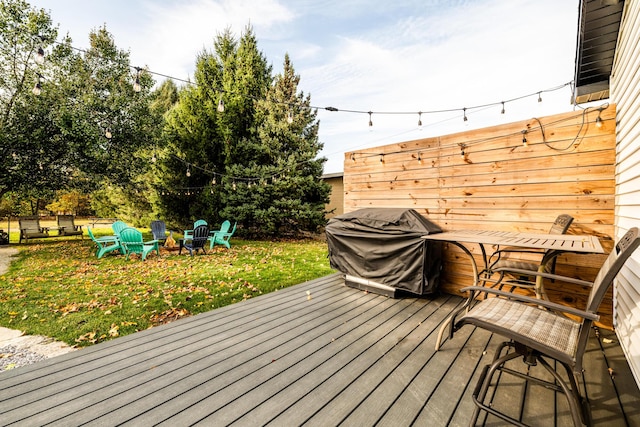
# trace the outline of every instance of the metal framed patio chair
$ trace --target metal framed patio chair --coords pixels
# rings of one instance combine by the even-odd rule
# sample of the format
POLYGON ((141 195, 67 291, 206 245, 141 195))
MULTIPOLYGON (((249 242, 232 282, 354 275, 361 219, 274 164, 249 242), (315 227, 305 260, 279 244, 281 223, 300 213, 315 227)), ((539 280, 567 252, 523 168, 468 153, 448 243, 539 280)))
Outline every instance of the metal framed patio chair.
MULTIPOLYGON (((505 247, 498 250, 492 254, 489 267, 488 275, 497 273, 499 276, 496 282, 497 288, 502 289, 506 286, 510 286, 512 291, 515 288, 521 288, 528 289, 535 293, 538 298, 544 297, 544 289, 540 289, 539 284, 531 273, 541 270, 547 273, 555 273, 556 258, 563 252, 551 250, 544 251, 512 247, 505 247), (520 274, 509 273, 509 271, 514 269, 522 271, 520 274), (512 256, 523 255, 528 254, 530 256, 524 259, 512 256)), ((574 219, 571 215, 565 214, 561 214, 555 220, 550 229, 549 234, 565 234, 571 225, 574 219)))
POLYGON ((138 230, 132 227, 126 227, 120 231, 119 239, 120 243, 125 250, 127 259, 128 259, 132 253, 140 254, 142 260, 144 261, 150 252, 156 251, 157 255, 160 256, 159 243, 157 240, 145 241, 143 239, 142 233, 138 230))
POLYGON ((566 306, 535 298, 480 286, 469 287, 461 289, 469 293, 469 311, 456 321, 456 328, 470 324, 505 337, 509 340, 501 344, 496 351, 492 364, 485 366, 474 390, 473 397, 476 407, 470 424, 474 426, 481 410, 485 411, 513 424, 522 425, 520 421, 497 410, 492 402, 486 402, 487 392, 497 371, 513 375, 557 391, 563 392, 567 397, 574 425, 590 424, 590 413, 588 403, 579 392, 576 378, 583 370, 582 363, 592 324, 599 319, 597 311, 608 289, 626 261, 640 244, 637 228, 632 228, 621 238, 607 258, 593 282, 542 272, 530 273, 563 282, 592 287, 584 310, 566 306), (505 367, 506 362, 521 356, 527 365, 541 364, 551 375, 556 383, 549 382, 505 367), (548 359, 557 361, 565 369, 567 376, 566 381, 554 368, 548 359), (487 298, 480 300, 475 299, 481 294, 486 294, 487 298), (514 350, 502 355, 504 349, 514 350), (566 315, 570 315, 580 320, 574 320, 566 315))
POLYGON ((74 219, 74 215, 57 215, 57 224, 60 236, 70 236, 79 235, 83 240, 83 234, 82 225, 75 225, 74 219))
POLYGON ((180 247, 179 254, 181 253, 182 247, 186 248, 189 252, 190 256, 193 256, 193 253, 201 249, 203 253, 206 253, 206 244, 210 237, 208 225, 198 225, 193 231, 192 236, 188 239, 184 239, 183 246, 180 247))
POLYGON ((121 245, 118 238, 114 236, 95 237, 90 227, 87 227, 87 231, 90 238, 95 244, 97 248, 95 253, 98 259, 102 258, 106 254, 115 251, 120 251, 120 253, 124 253, 124 250, 121 245))

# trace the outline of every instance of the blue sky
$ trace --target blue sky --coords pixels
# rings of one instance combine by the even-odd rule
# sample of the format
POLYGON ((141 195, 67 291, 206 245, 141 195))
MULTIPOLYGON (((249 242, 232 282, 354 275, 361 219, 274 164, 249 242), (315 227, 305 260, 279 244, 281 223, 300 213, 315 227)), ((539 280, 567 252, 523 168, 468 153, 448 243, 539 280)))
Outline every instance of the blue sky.
POLYGON ((59 24, 61 34, 69 33, 76 47, 87 47, 89 31, 105 24, 120 49, 130 50, 132 65, 185 80, 192 76, 197 53, 211 48, 216 34, 229 27, 238 36, 248 23, 253 26, 261 49, 277 73, 281 70, 285 53, 289 53, 296 72, 301 76, 300 89, 311 96, 312 105, 321 107, 332 106, 343 110, 372 111, 373 128, 368 127, 369 114, 319 111, 321 141, 326 146, 321 154, 328 158, 325 173, 342 172, 345 151, 366 151, 371 147, 457 132, 573 110, 570 87, 542 93, 543 103, 537 103, 537 92, 559 87, 573 79, 577 30, 578 0, 326 0, 31 0, 30 5, 50 11, 54 24, 59 24), (505 114, 500 114, 501 105, 474 110, 470 107, 507 101, 526 95, 532 96, 505 104, 505 114), (462 119, 462 107, 470 108, 466 124, 462 119), (421 129, 417 127, 419 111, 423 111, 421 129), (413 114, 378 114, 374 112, 409 112, 413 114), (457 110, 446 113, 426 113, 440 110, 457 110))

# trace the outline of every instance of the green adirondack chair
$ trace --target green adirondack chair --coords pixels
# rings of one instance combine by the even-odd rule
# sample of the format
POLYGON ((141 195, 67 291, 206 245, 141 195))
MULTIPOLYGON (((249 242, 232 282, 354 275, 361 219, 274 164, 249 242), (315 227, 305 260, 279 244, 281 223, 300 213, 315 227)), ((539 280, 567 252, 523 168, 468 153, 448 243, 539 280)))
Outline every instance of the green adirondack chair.
POLYGON ((132 227, 126 227, 120 231, 119 241, 125 250, 127 258, 128 260, 131 253, 140 254, 143 262, 149 252, 156 251, 157 255, 160 255, 158 240, 144 241, 142 234, 140 231, 132 227))
POLYGON ((225 247, 230 248, 230 239, 235 232, 237 225, 237 221, 233 226, 230 232, 229 230, 231 226, 230 221, 226 220, 221 224, 220 230, 214 231, 211 232, 210 243, 210 249, 212 249, 216 243, 217 244, 224 245, 225 247))
POLYGON ((184 232, 183 236, 185 241, 188 240, 192 239, 193 235, 193 232, 195 228, 201 225, 208 225, 207 221, 200 219, 196 221, 195 220, 193 227, 193 229, 189 230, 184 230, 184 232))
POLYGON ((97 258, 99 259, 106 254, 113 251, 119 251, 122 253, 124 252, 117 237, 115 236, 95 237, 90 227, 87 227, 88 234, 91 239, 97 246, 96 253, 97 258))
POLYGON ((125 222, 121 221, 115 221, 111 226, 113 231, 116 236, 119 236, 120 232, 125 228, 129 227, 125 222))

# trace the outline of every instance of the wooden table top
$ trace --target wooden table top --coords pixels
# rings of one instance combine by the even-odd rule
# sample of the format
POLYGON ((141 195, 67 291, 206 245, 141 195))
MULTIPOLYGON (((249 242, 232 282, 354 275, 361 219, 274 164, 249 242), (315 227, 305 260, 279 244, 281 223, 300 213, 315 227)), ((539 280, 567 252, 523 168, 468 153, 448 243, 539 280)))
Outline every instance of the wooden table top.
POLYGON ((440 233, 430 234, 421 237, 428 240, 451 241, 466 243, 475 243, 483 245, 517 246, 517 247, 574 252, 597 253, 605 253, 598 238, 592 235, 547 234, 526 233, 502 231, 478 230, 454 230, 440 233))

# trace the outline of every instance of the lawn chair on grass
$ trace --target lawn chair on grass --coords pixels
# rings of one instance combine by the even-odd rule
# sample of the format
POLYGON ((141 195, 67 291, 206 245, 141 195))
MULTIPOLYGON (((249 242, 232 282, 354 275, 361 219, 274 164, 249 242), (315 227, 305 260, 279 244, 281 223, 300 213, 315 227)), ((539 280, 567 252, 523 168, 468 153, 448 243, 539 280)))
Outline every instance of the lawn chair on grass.
POLYGON ((23 216, 19 218, 19 226, 20 230, 19 243, 24 239, 27 243, 28 239, 39 238, 45 238, 50 237, 48 228, 40 226, 39 220, 39 216, 23 216))
POLYGON ((57 215, 57 223, 59 230, 59 235, 64 236, 70 236, 79 235, 83 240, 83 231, 81 225, 75 225, 74 219, 74 215, 57 215))
POLYGON ((120 232, 125 228, 129 227, 125 222, 121 221, 117 220, 119 221, 115 221, 111 226, 115 236, 119 236, 120 232))
MULTIPOLYGON (((631 228, 618 242, 602 266, 593 283, 543 272, 530 272, 523 270, 526 274, 538 275, 563 282, 590 287, 591 291, 584 310, 495 289, 478 286, 463 288, 469 294, 468 305, 470 309, 456 323, 456 328, 470 324, 507 338, 497 349, 492 364, 485 366, 474 390, 473 398, 476 405, 471 424, 475 425, 481 409, 513 424, 523 425, 517 420, 499 411, 501 401, 487 402, 487 392, 490 385, 499 386, 492 382, 496 371, 515 376, 563 393, 567 396, 574 425, 591 425, 589 404, 579 393, 576 377, 583 372, 582 362, 593 321, 599 321, 598 309, 609 288, 625 262, 640 244, 638 228, 631 228), (542 365, 554 379, 555 384, 505 367, 505 363, 520 356, 528 366, 542 365), (565 369, 568 381, 555 370, 554 360, 565 369), (482 294, 487 297, 482 300, 475 299, 482 294), (565 315, 571 315, 581 320, 573 320, 565 315), (501 355, 506 347, 507 353, 501 355)), ((521 274, 519 270, 510 273, 521 274)))
POLYGON ((205 246, 210 237, 209 229, 207 225, 198 225, 193 231, 192 236, 188 239, 184 239, 183 246, 180 247, 179 254, 181 253, 182 247, 186 248, 189 252, 192 257, 195 250, 196 254, 198 250, 202 250, 203 254, 207 252, 205 246))
POLYGON ((237 225, 237 221, 234 225, 230 232, 230 221, 226 220, 222 223, 220 230, 214 231, 211 232, 210 243, 210 249, 213 249, 214 245, 217 244, 223 245, 228 248, 230 248, 230 239, 235 232, 237 225))
POLYGON ((140 254, 143 262, 149 252, 156 251, 157 255, 160 255, 158 240, 143 241, 142 233, 138 230, 132 227, 126 227, 120 231, 119 241, 126 253, 127 259, 129 259, 130 254, 133 253, 140 254))
POLYGON ((189 230, 184 230, 183 237, 185 240, 190 239, 193 237, 193 233, 196 227, 200 226, 201 225, 208 225, 207 221, 201 219, 194 222, 193 229, 189 230))
POLYGON ((97 258, 99 259, 106 254, 113 251, 120 251, 120 253, 124 253, 124 250, 121 245, 118 238, 114 236, 95 237, 90 227, 87 227, 88 234, 91 239, 97 246, 96 253, 97 258))
POLYGON ((154 239, 162 243, 166 242, 167 236, 166 226, 164 221, 160 220, 153 220, 151 223, 151 229, 154 239))

